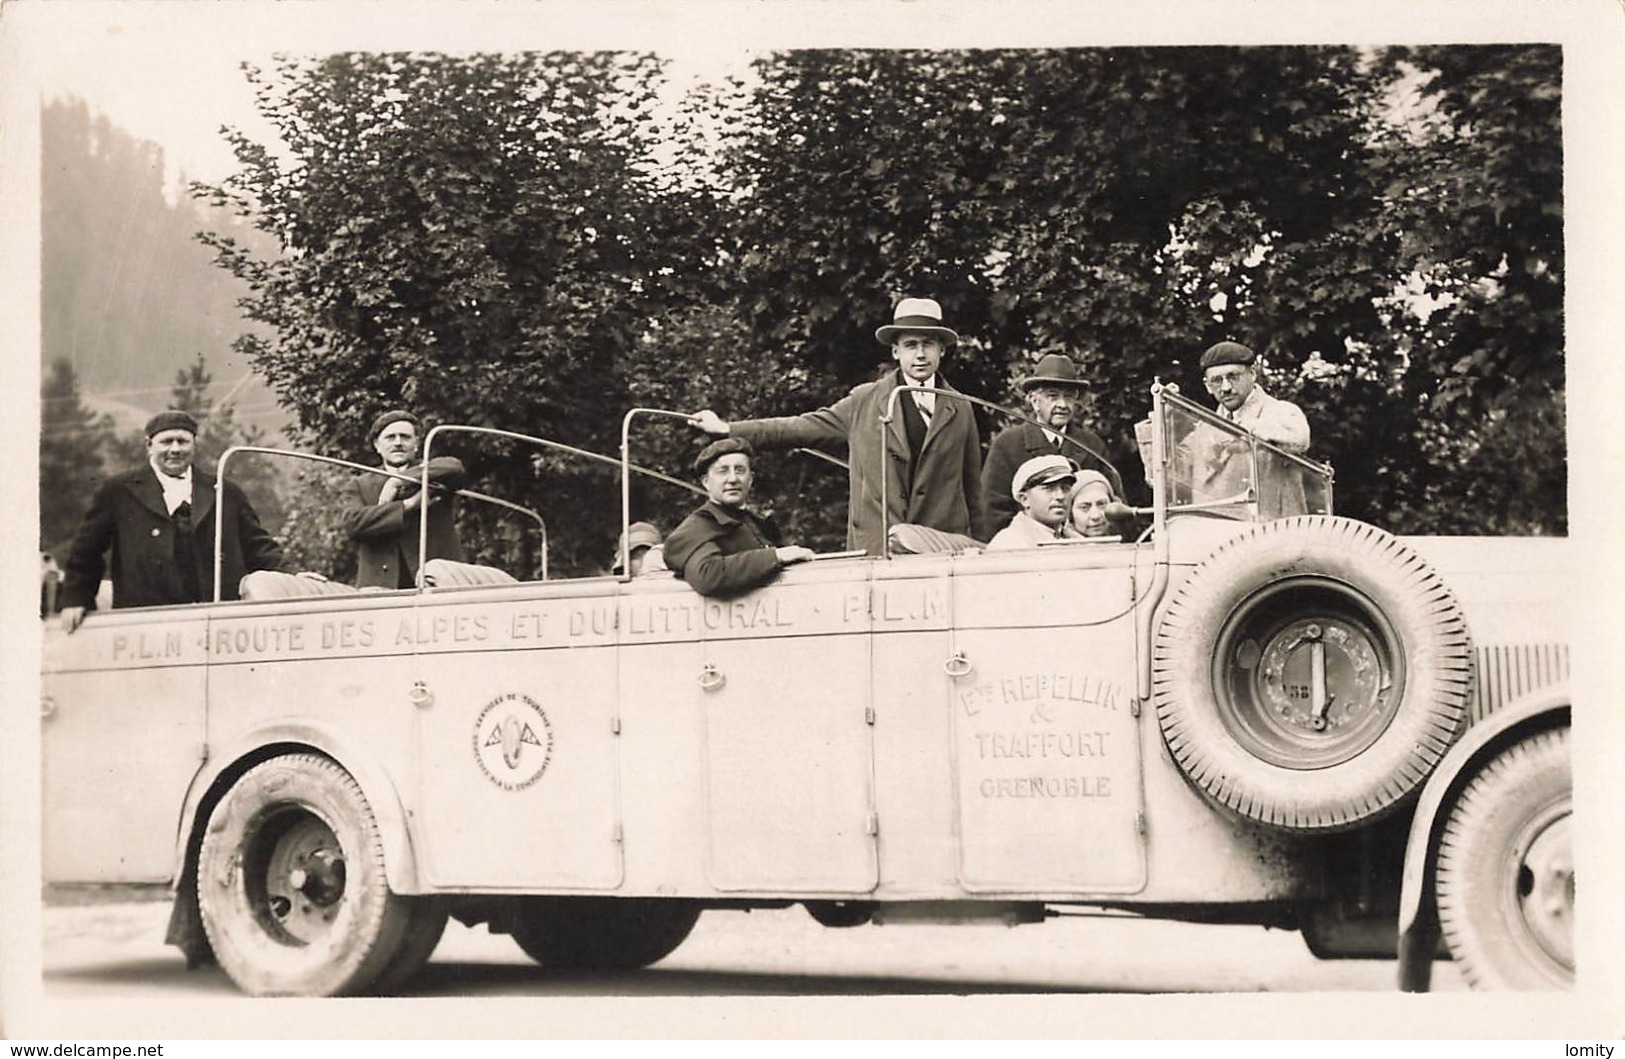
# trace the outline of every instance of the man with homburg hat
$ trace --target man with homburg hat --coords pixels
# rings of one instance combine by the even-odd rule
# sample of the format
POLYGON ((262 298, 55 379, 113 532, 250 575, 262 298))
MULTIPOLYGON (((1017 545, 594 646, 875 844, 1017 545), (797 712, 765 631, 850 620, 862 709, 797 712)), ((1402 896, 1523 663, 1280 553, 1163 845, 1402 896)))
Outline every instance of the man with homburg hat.
POLYGON ((849 467, 848 548, 883 555, 885 524, 914 523, 946 532, 981 536, 979 433, 969 403, 951 396, 954 391, 937 371, 945 350, 958 342, 957 333, 943 325, 942 307, 932 298, 904 298, 895 307, 893 323, 877 328, 876 339, 889 348, 897 369, 855 387, 835 404, 797 416, 726 422, 709 409, 694 414, 691 424, 711 434, 738 436, 761 448, 845 445, 849 467), (880 421, 892 392, 905 387, 910 391, 895 402, 883 443, 880 421), (884 510, 882 506, 882 459, 890 461, 885 470, 884 510))
POLYGON ((778 546, 775 529, 744 507, 753 481, 751 469, 752 446, 742 438, 728 437, 707 444, 696 457, 693 468, 707 494, 707 501, 675 528, 664 544, 664 561, 673 572, 705 596, 733 596, 771 581, 785 565, 814 558, 812 550, 801 546, 778 546))
POLYGON ((422 468, 416 463, 420 442, 420 424, 414 416, 403 410, 389 410, 375 417, 368 436, 385 469, 410 476, 415 480, 372 473, 359 473, 351 485, 351 502, 342 515, 346 535, 358 545, 356 587, 393 589, 414 587, 420 539, 420 519, 426 509, 428 522, 427 557, 463 561, 464 555, 455 526, 453 492, 465 478, 462 462, 452 457, 436 457, 429 462, 430 494, 424 497, 417 478, 422 468))
MULTIPOLYGON (((97 489, 69 550, 62 589, 62 625, 69 633, 79 626, 95 599, 110 550, 114 609, 210 601, 214 596, 214 527, 216 478, 193 465, 198 424, 188 412, 170 409, 153 416, 145 426, 148 465, 108 479, 97 489)), ((220 492, 223 517, 221 599, 237 600, 239 580, 250 571, 285 569, 280 546, 261 525, 248 499, 236 485, 227 481, 220 492)))
POLYGON ((1122 481, 1116 469, 1106 460, 1104 443, 1096 433, 1080 423, 1082 391, 1087 385, 1069 356, 1050 353, 1041 358, 1032 374, 1018 384, 1040 426, 1016 421, 993 437, 981 477, 981 497, 985 513, 985 523, 990 529, 1006 525, 1018 509, 1009 487, 1017 466, 1038 456, 1059 454, 1072 460, 1079 469, 1096 470, 1106 476, 1116 497, 1124 496, 1122 481))
MULTIPOLYGON (((1206 349, 1200 359, 1204 386, 1216 401, 1218 416, 1292 454, 1302 454, 1310 445, 1310 428, 1304 413, 1293 403, 1268 395, 1259 383, 1257 356, 1246 346, 1233 341, 1221 341, 1206 349)), ((1195 431, 1184 445, 1194 463, 1192 474, 1197 499, 1217 499, 1245 492, 1251 475, 1252 462, 1249 444, 1209 426, 1195 431)), ((1260 514, 1268 519, 1306 513, 1307 507, 1301 468, 1274 453, 1260 452, 1257 500, 1260 514)))

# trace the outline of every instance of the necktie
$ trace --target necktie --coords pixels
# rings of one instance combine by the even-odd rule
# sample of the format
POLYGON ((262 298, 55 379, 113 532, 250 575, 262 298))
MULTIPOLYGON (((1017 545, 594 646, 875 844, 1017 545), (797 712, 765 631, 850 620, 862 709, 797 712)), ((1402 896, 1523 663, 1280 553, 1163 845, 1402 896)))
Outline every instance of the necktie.
POLYGON ((932 416, 932 410, 928 403, 929 398, 928 395, 916 393, 913 396, 916 406, 926 426, 929 427, 932 416))

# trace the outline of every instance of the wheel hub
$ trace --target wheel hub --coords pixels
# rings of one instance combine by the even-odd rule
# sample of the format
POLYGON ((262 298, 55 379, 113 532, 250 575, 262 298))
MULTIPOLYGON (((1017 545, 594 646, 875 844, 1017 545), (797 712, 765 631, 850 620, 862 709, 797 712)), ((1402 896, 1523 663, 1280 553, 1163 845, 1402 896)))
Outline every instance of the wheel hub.
POLYGON ((1549 815, 1538 822, 1518 864, 1516 893, 1519 912, 1532 937, 1551 958, 1570 970, 1574 967, 1573 936, 1574 876, 1571 813, 1564 810, 1560 815, 1549 815))
POLYGON ((1240 622, 1217 656, 1216 682, 1230 707, 1226 714, 1235 736, 1256 756, 1286 768, 1324 769, 1351 759, 1373 744, 1393 719, 1403 682, 1384 629, 1345 610, 1323 605, 1289 605, 1285 592, 1277 599, 1266 598, 1240 622))
POLYGON ((314 815, 302 815, 273 840, 265 868, 265 907, 273 923, 294 940, 301 943, 310 943, 326 935, 343 906, 346 872, 342 848, 330 828, 314 815))

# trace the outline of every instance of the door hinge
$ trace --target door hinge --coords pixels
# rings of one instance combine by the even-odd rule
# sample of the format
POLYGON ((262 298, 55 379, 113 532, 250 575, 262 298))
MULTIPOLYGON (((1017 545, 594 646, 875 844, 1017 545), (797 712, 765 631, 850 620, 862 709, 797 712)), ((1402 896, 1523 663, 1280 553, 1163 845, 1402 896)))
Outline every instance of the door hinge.
POLYGON ((618 822, 612 826, 612 842, 618 845, 624 844, 624 833, 622 824, 618 822))
POLYGON ((867 815, 865 825, 865 833, 870 836, 874 836, 878 835, 878 814, 874 811, 870 811, 867 815))
POLYGON ((197 746, 198 760, 201 762, 207 762, 209 759, 209 747, 207 741, 202 741, 197 746))
POLYGON ((1131 696, 1129 701, 1131 716, 1134 718, 1140 718, 1142 711, 1142 704, 1140 698, 1137 696, 1131 696))
POLYGON ((871 726, 875 724, 875 712, 872 704, 865 707, 864 715, 865 723, 871 726))
POLYGON ((1141 838, 1145 838, 1147 834, 1147 821, 1143 810, 1137 810, 1135 814, 1135 828, 1137 835, 1141 838))
POLYGON ((610 727, 613 735, 619 735, 621 731, 621 721, 618 715, 612 715, 610 719, 610 727))

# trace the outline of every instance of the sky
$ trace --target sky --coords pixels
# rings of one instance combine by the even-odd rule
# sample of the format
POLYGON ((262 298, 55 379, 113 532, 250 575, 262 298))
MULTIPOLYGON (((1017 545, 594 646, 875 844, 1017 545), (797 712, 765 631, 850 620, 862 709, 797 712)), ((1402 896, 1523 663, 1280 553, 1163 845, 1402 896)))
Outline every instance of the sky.
MULTIPOLYGON (((411 48, 463 51, 527 47, 562 47, 583 39, 582 30, 548 29, 531 19, 519 19, 523 31, 513 32, 508 18, 444 25, 420 16, 393 28, 376 26, 376 7, 361 12, 352 4, 310 3, 267 8, 266 4, 202 4, 179 0, 161 4, 124 0, 116 5, 84 0, 50 10, 50 34, 42 38, 32 56, 42 100, 78 96, 129 133, 164 147, 170 185, 182 169, 188 178, 214 182, 234 171, 234 160, 219 130, 222 125, 237 126, 258 142, 270 143, 275 131, 258 115, 241 63, 269 68, 276 53, 311 54, 353 48, 411 48), (317 11, 332 11, 332 18, 314 18, 317 11)), ((671 76, 676 87, 744 71, 751 55, 749 47, 704 34, 657 35, 636 31, 619 38, 621 45, 648 48, 672 59, 671 76)), ((423 12, 432 5, 407 4, 388 9, 423 12)), ((505 5, 501 10, 536 9, 538 5, 505 5)), ((612 44, 604 39, 592 41, 595 47, 612 44)))

